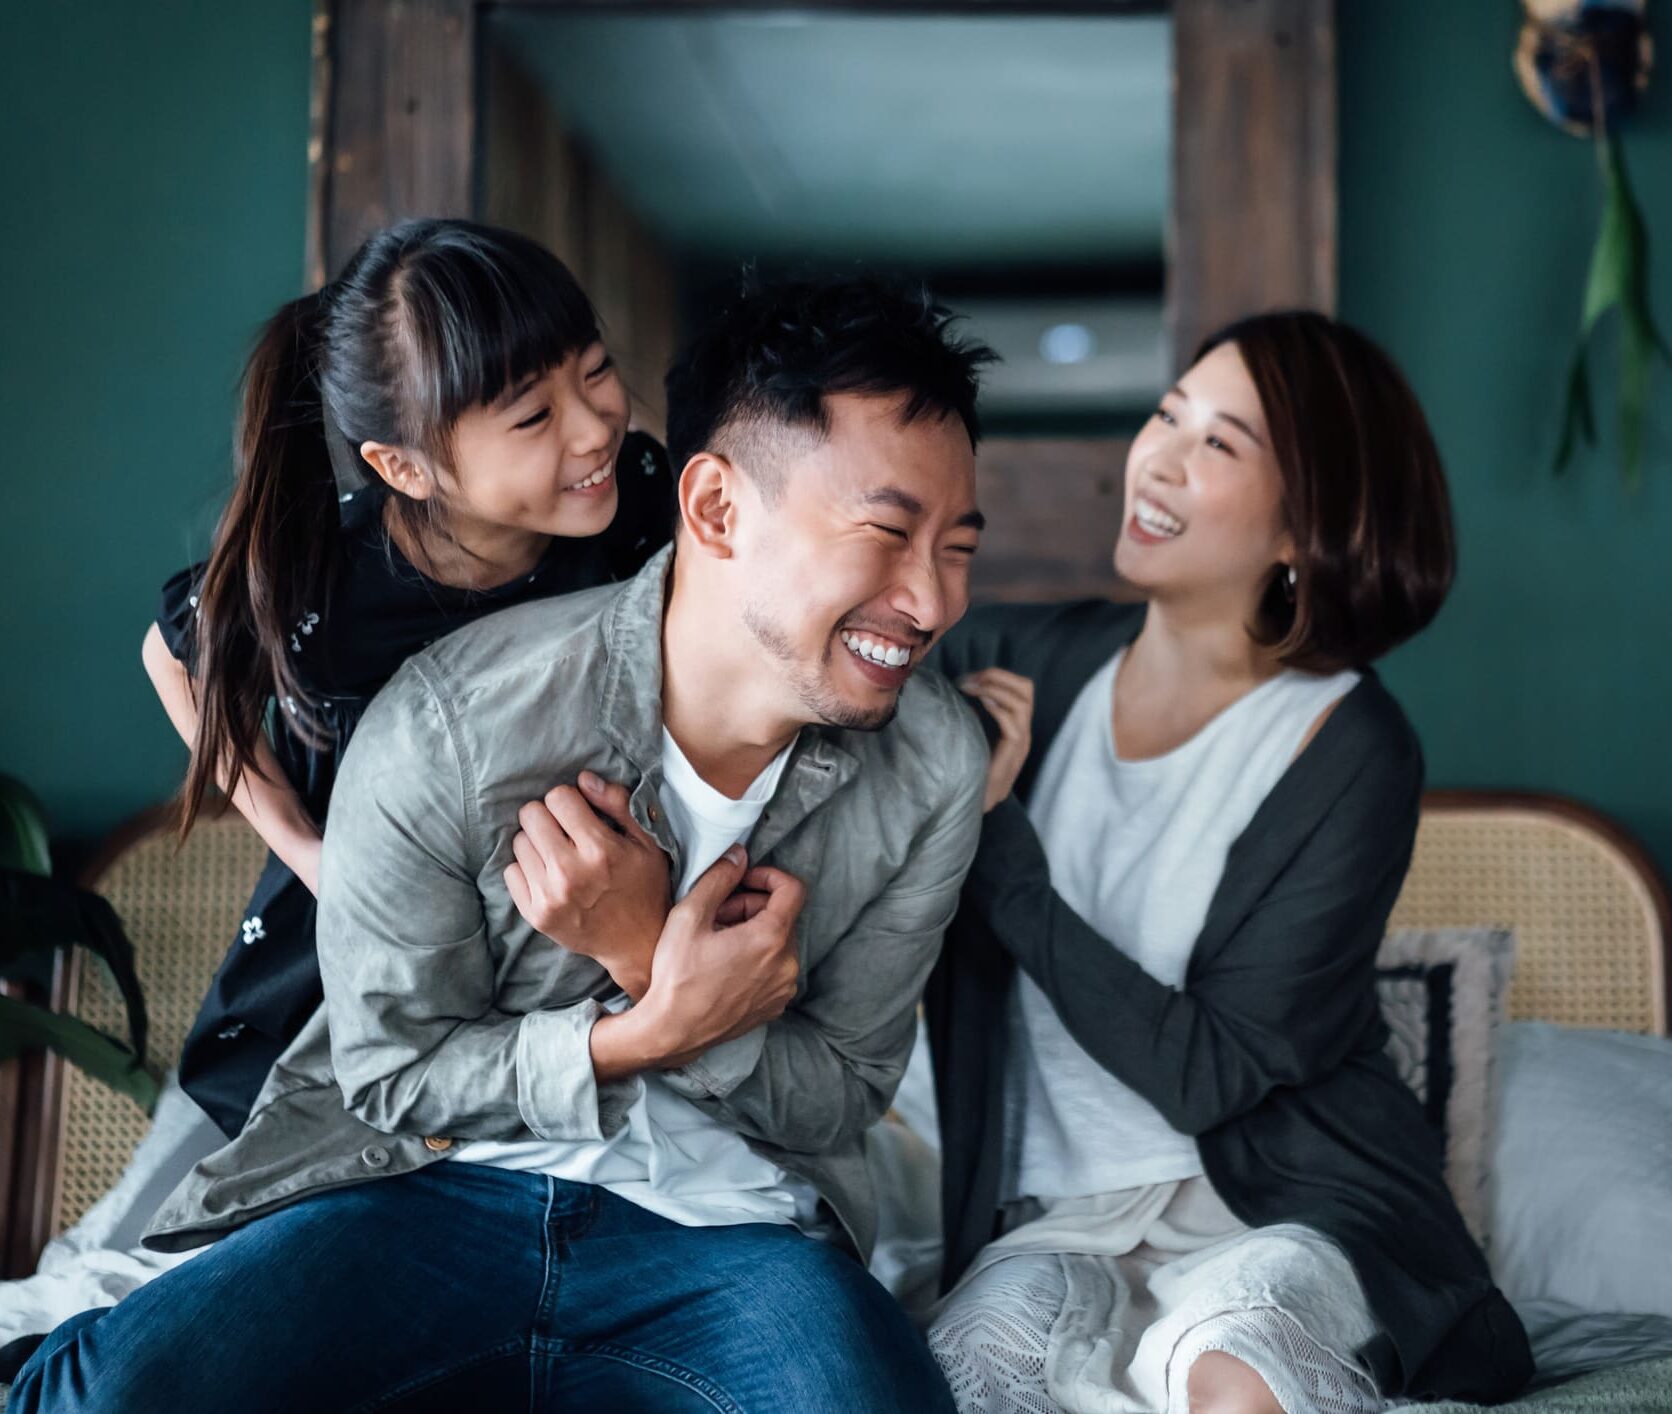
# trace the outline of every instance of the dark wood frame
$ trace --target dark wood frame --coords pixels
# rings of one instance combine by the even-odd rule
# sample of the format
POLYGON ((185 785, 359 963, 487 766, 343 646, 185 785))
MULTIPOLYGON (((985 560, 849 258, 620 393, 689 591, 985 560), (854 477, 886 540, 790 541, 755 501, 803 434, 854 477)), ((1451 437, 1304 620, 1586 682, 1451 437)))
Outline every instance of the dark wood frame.
MULTIPOLYGON (((1168 314, 1176 360, 1182 360, 1217 325, 1256 310, 1301 304, 1333 312, 1336 295, 1336 165, 1334 0, 1176 0, 1168 7, 1142 0, 1071 0, 1066 3, 915 3, 898 0, 799 0, 800 8, 922 13, 1131 13, 1170 8, 1175 16, 1174 158, 1167 287, 1168 314)), ((477 119, 480 14, 493 0, 315 0, 314 95, 309 151, 308 273, 317 287, 377 225, 412 214, 469 215, 477 209, 480 185, 477 119)), ((662 11, 780 8, 783 0, 497 0, 523 8, 662 11)))
MULTIPOLYGON (((1205 336, 1233 318, 1262 309, 1303 305, 1333 312, 1336 294, 1336 176, 1334 0, 820 0, 803 0, 802 8, 866 13, 1017 14, 1174 14, 1173 162, 1164 302, 1174 363, 1182 367, 1205 336)), ((307 269, 317 287, 374 228, 407 215, 481 215, 490 196, 482 94, 491 74, 480 22, 490 4, 526 10, 688 13, 705 9, 770 10, 791 0, 315 0, 314 96, 311 114, 307 269)), ((978 600, 1122 594, 1105 551, 1093 550, 1082 534, 1062 544, 1048 517, 996 518, 972 588, 978 600)), ((1124 445, 1114 438, 1055 442, 1049 457, 1065 523, 1115 533, 1124 445)), ((1027 446, 995 437, 982 447, 983 498, 996 504, 1016 499, 1003 479, 1027 446)))

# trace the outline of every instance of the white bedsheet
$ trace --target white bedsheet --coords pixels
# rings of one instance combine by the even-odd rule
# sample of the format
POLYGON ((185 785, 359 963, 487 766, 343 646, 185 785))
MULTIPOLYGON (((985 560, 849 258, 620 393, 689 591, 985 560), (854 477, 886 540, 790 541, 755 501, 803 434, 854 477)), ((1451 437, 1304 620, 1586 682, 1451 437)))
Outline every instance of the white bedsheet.
POLYGON ((73 1227, 47 1245, 34 1277, 0 1284, 0 1346, 22 1335, 49 1331, 65 1319, 86 1309, 111 1305, 158 1274, 189 1259, 196 1251, 166 1255, 139 1248, 139 1235, 164 1198, 197 1161, 225 1143, 224 1136, 169 1075, 151 1126, 119 1182, 73 1227))

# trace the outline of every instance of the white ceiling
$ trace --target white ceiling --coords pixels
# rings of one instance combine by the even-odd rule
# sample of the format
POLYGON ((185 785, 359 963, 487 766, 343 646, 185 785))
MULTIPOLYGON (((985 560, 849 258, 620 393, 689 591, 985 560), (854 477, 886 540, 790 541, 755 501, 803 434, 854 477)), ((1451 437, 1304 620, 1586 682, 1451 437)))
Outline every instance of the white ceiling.
POLYGON ((1170 24, 1167 17, 887 16, 800 12, 598 15, 507 8, 491 12, 490 41, 503 45, 537 79, 570 131, 588 146, 641 217, 682 253, 716 257, 868 259, 944 267, 962 264, 1158 263, 1161 258, 1170 160, 1170 24))

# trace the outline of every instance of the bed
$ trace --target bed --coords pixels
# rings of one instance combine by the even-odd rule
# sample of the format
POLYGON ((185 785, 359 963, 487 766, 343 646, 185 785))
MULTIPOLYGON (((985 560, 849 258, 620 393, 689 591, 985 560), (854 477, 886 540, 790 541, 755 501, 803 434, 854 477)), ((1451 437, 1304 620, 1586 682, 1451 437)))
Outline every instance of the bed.
MULTIPOLYGON (((1446 969, 1452 984, 1441 1012, 1452 1031, 1445 1122, 1480 1130, 1462 1144, 1454 1188, 1488 1241, 1495 1272, 1528 1325, 1545 1386, 1510 1406, 1549 1413, 1672 1409, 1672 1277, 1581 1271, 1590 1249, 1635 1243, 1637 1255, 1672 1253, 1672 1045, 1668 1040, 1668 892, 1643 852, 1611 822, 1569 801, 1530 795, 1435 792, 1426 797, 1415 860, 1389 928, 1388 977, 1422 974, 1426 1012, 1405 1026, 1412 1046, 1433 1023, 1434 972, 1446 969), (1549 1261, 1551 1217, 1537 1210, 1553 1175, 1544 1127, 1552 1105, 1576 1107, 1596 1133, 1565 1148, 1575 1184, 1606 1171, 1615 1190, 1628 1179, 1646 1192, 1580 1215, 1554 1245, 1567 1253, 1567 1266, 1549 1261), (1587 1103, 1597 1088, 1607 1088, 1612 1105, 1587 1103), (1475 1082, 1467 1081, 1470 1048, 1479 1060, 1475 1082)), ((176 1090, 168 1092, 154 1122, 69 1067, 50 1065, 20 1119, 37 1138, 38 1160, 9 1216, 8 1251, 46 1249, 41 1279, 0 1284, 0 1343, 49 1321, 70 1288, 51 1289, 53 1272, 93 1283, 72 1290, 108 1303, 176 1260, 133 1251, 138 1229, 182 1167, 218 1144, 218 1135, 176 1090)), ((113 902, 135 943, 159 1056, 176 1054, 265 854, 253 832, 230 811, 204 822, 179 849, 160 810, 121 830, 84 878, 113 902)), ((912 1310, 929 1301, 938 1260, 932 1079, 917 1063, 870 1152, 879 1187, 891 1193, 874 1271, 912 1310)), ((57 978, 55 1004, 109 1029, 121 1030, 121 1000, 103 972, 67 965, 57 978)), ((1420 1055, 1409 1078, 1420 1087, 1436 1084, 1420 1055)))

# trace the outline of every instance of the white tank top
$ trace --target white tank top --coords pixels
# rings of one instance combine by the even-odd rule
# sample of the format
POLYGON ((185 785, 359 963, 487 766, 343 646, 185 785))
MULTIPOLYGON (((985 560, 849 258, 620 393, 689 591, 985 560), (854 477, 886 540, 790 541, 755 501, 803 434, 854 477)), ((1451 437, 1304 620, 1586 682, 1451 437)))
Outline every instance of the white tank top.
MULTIPOLYGON (((1180 987, 1231 847, 1286 770, 1318 716, 1359 682, 1354 671, 1324 677, 1288 670, 1248 692, 1175 750, 1149 761, 1120 761, 1112 724, 1113 689, 1124 649, 1084 687, 1046 755, 1028 810, 1043 845, 1053 887, 1077 914, 1159 982, 1180 987)), ((1037 984, 1019 972, 1009 1011, 1010 1044, 1006 1086, 1009 1145, 1003 1198, 1084 1196, 1188 1178, 1202 1173, 1195 1141, 1173 1129, 1152 1104, 1099 1066, 1072 1038, 1037 984)))

